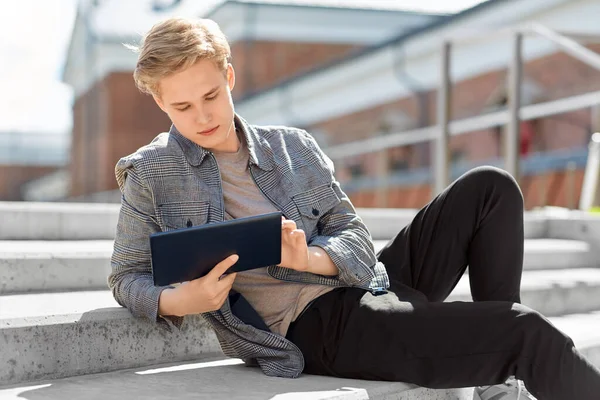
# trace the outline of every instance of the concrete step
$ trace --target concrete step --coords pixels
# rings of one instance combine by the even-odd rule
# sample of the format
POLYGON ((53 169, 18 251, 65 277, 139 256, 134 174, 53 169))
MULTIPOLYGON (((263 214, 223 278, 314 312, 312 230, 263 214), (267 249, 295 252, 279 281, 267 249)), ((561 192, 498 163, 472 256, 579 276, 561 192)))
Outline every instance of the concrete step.
POLYGON ((223 356, 219 344, 212 330, 200 316, 189 317, 180 331, 169 332, 146 320, 134 318, 127 309, 117 307, 109 291, 98 292, 54 293, 35 295, 0 296, 0 376, 0 385, 118 370, 168 362, 199 360, 209 357, 223 356))
MULTIPOLYGON (((270 378, 262 374, 258 368, 249 368, 242 365, 241 360, 207 357, 191 362, 161 363, 117 372, 81 375, 63 379, 47 380, 3 386, 0 390, 0 399, 44 399, 51 400, 79 398, 85 393, 85 398, 105 400, 131 398, 171 399, 175 390, 179 399, 276 399, 280 400, 331 399, 432 400, 437 399, 472 400, 472 389, 434 390, 416 387, 402 383, 380 382, 342 379, 318 376, 303 375, 297 379, 270 378)), ((597 329, 600 324, 600 311, 591 313, 550 318, 554 324, 573 338, 578 349, 596 366, 600 366, 600 334, 597 329)))
POLYGON ((600 261, 595 256, 589 243, 577 240, 553 239, 540 239, 528 240, 526 239, 524 245, 524 269, 531 270, 540 270, 572 268, 600 267, 600 261))
POLYGON ((107 289, 107 278, 110 272, 110 259, 113 249, 113 240, 97 240, 95 241, 0 241, 0 294, 43 291, 61 291, 103 289, 107 289))
MULTIPOLYGON (((524 271, 521 284, 521 302, 547 316, 559 316, 574 313, 581 313, 600 309, 600 268, 573 268, 561 270, 542 270, 524 271)), ((447 301, 472 301, 471 297, 468 276, 464 275, 447 301)))
MULTIPOLYGON (((8 294, 34 292, 107 289, 107 277, 110 272, 110 259, 113 249, 113 243, 110 239, 102 241, 0 241, 0 294, 8 294)), ((595 259, 587 243, 579 241, 548 239, 528 239, 525 243, 525 252, 524 269, 552 269, 597 267, 599 261, 595 259)), ((376 251, 384 246, 388 241, 375 241, 376 251)))
POLYGON ((593 214, 577 210, 567 210, 559 208, 549 208, 544 211, 548 219, 547 237, 555 238, 580 240, 590 243, 593 249, 600 250, 600 214, 597 213, 593 214))
MULTIPOLYGON (((586 242, 575 240, 553 239, 526 239, 524 247, 524 270, 558 269, 600 267, 600 260, 596 259, 590 245, 586 242)), ((387 244, 388 240, 374 240, 375 251, 377 252, 387 244)))
MULTIPOLYGON (((0 240, 84 240, 113 239, 118 218, 120 204, 84 203, 49 203, 27 202, 0 202, 0 220, 4 222, 0 228, 0 240)), ((412 220, 417 211, 413 209, 404 209, 358 208, 357 212, 368 227, 374 239, 380 240, 392 237, 412 220)), ((536 238, 545 237, 548 230, 548 217, 545 210, 525 212, 525 235, 529 238, 536 238)))
MULTIPOLYGON (((540 270, 524 271, 521 284, 522 303, 547 315, 553 316, 571 313, 586 312, 591 310, 600 309, 600 268, 572 268, 560 270, 540 270)), ((23 317, 42 317, 50 315, 76 314, 99 308, 119 307, 109 290, 98 290, 96 291, 85 291, 5 295, 0 297, 0 319, 17 319, 23 317)), ((465 274, 447 301, 471 301, 469 282, 469 277, 465 274)))
POLYGON ((385 382, 345 379, 303 374, 298 379, 284 379, 265 376, 258 368, 247 368, 239 359, 220 359, 189 363, 164 364, 149 367, 45 381, 24 385, 15 385, 0 390, 0 398, 4 400, 21 400, 25 399, 56 400, 84 398, 88 400, 119 400, 127 398, 161 400, 182 399, 206 400, 225 399, 262 400, 266 399, 281 400, 421 400, 472 400, 473 390, 468 388, 436 390, 417 387, 403 383, 385 382))
MULTIPOLYGON (((0 346, 3 350, 0 354, 0 365, 8 365, 9 369, 0 369, 0 382, 9 383, 26 382, 39 379, 55 378, 143 366, 156 363, 198 359, 211 355, 220 354, 219 346, 210 328, 198 317, 191 318, 183 330, 175 334, 170 334, 158 329, 155 324, 133 318, 127 310, 119 307, 108 290, 85 292, 26 294, 0 296, 0 346)), ((600 309, 600 269, 573 269, 552 271, 526 271, 522 281, 522 302, 548 316, 592 311, 600 309)), ((466 276, 459 284, 449 300, 471 301, 466 276)))
MULTIPOLYGON (((374 208, 358 208, 357 213, 367 226, 374 240, 385 240, 394 237, 402 228, 410 223, 419 210, 412 209, 374 208)), ((548 229, 549 220, 544 210, 538 210, 534 211, 529 211, 524 213, 524 233, 526 238, 541 238, 545 237, 548 229)))
POLYGON ((550 317, 551 322, 559 329, 571 337, 574 341, 576 346, 594 366, 600 368, 600 310, 594 312, 577 314, 573 314, 555 317, 550 317))
POLYGON ((85 240, 114 239, 120 205, 116 204, 84 203, 54 203, 32 202, 0 202, 0 220, 2 224, 0 228, 0 240, 85 240))

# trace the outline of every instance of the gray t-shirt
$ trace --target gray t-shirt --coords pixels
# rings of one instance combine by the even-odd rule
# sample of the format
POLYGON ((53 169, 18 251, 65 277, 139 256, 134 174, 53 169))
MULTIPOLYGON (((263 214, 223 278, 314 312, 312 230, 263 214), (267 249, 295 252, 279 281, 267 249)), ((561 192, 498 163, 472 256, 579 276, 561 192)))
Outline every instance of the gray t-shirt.
MULTIPOLYGON (((273 332, 285 336, 291 322, 295 320, 306 306, 314 299, 334 289, 330 286, 282 281, 274 278, 269 275, 266 267, 238 273, 232 288, 243 295, 254 308, 273 332)), ((255 183, 248 169, 249 153, 243 136, 238 152, 234 153, 213 152, 220 170, 222 180, 226 220, 278 211, 276 207, 265 197, 255 183)))

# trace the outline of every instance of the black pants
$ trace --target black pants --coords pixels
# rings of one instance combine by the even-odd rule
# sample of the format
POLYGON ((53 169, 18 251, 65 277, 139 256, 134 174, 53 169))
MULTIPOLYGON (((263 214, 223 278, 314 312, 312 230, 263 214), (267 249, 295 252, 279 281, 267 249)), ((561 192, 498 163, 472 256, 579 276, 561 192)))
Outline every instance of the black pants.
POLYGON ((377 297, 359 288, 341 288, 320 296, 291 327, 287 336, 304 354, 307 373, 361 379, 399 381, 435 388, 467 387, 501 383, 512 375, 524 381, 529 391, 539 399, 600 400, 600 372, 584 359, 574 347, 572 340, 558 330, 540 314, 518 303, 523 259, 523 199, 517 184, 508 174, 493 168, 478 168, 462 176, 418 213, 410 225, 403 229, 377 256, 385 265, 391 280, 390 293, 377 297), (444 302, 468 266, 473 302, 444 302))

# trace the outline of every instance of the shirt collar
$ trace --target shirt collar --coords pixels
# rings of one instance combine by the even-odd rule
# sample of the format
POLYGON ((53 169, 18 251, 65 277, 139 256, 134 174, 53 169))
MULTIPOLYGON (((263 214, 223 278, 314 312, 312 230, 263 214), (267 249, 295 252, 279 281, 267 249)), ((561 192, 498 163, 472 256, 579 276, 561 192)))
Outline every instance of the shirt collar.
MULTIPOLYGON (((271 147, 267 141, 261 137, 255 128, 249 124, 242 118, 236 114, 234 116, 234 123, 236 127, 242 134, 246 141, 249 154, 250 163, 255 165, 264 170, 272 170, 274 166, 271 147)), ((181 134, 172 123, 169 133, 179 144, 183 150, 185 156, 191 166, 199 166, 210 151, 198 145, 181 134)))

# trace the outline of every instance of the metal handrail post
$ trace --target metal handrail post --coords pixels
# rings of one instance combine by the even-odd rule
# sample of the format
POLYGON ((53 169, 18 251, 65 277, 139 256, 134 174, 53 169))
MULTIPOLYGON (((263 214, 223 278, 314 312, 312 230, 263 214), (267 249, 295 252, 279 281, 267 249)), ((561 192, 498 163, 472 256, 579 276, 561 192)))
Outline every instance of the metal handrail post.
POLYGON ((441 49, 441 67, 440 84, 437 98, 438 102, 437 106, 438 132, 434 147, 435 181, 432 195, 435 196, 443 191, 449 183, 449 152, 450 136, 449 125, 451 113, 451 103, 450 99, 451 83, 450 70, 451 46, 451 42, 443 42, 441 49))
POLYGON ((514 37, 513 50, 512 59, 509 72, 508 93, 508 99, 509 119, 506 131, 505 144, 505 168, 518 182, 519 178, 519 150, 520 128, 521 89, 522 81, 522 51, 523 35, 519 31, 514 37))
POLYGON ((593 206, 597 205, 598 189, 598 182, 600 175, 600 133, 597 132, 592 135, 589 145, 589 150, 586 168, 585 169, 579 204, 579 209, 586 211, 589 211, 593 206))
POLYGON ((590 124, 591 128, 591 132, 600 132, 600 105, 596 104, 597 105, 592 106, 590 110, 590 115, 591 119, 590 124))

